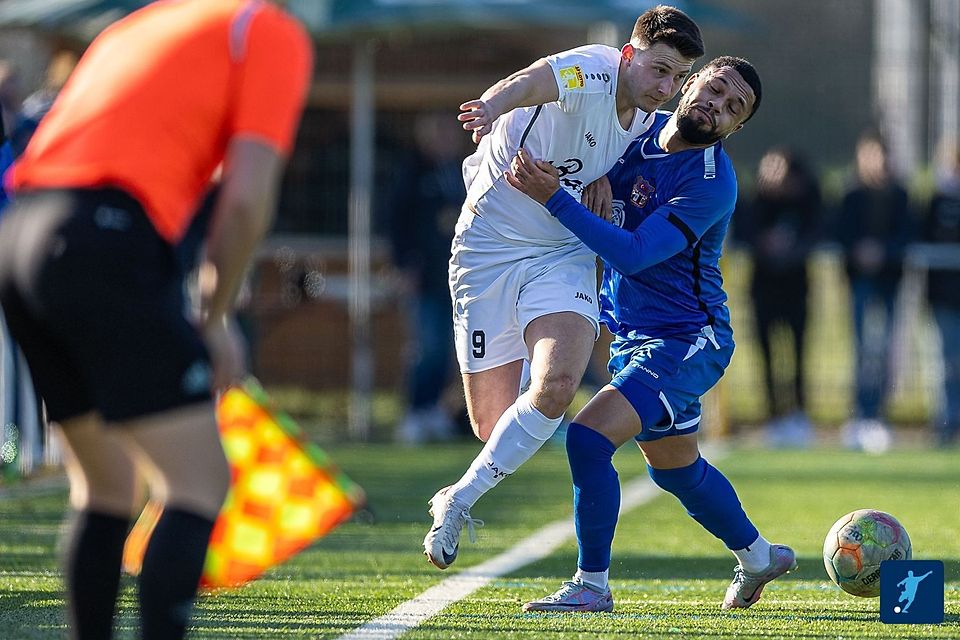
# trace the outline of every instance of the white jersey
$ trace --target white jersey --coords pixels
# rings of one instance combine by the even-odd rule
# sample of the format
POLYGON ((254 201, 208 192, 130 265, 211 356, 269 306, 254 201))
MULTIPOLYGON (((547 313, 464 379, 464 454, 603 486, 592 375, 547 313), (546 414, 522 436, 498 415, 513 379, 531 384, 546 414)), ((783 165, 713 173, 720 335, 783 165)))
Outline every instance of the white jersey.
POLYGON ((546 57, 559 87, 559 100, 545 105, 517 108, 501 116, 495 121, 491 132, 482 139, 475 153, 463 162, 463 172, 468 204, 504 238, 527 244, 553 246, 580 241, 557 221, 543 206, 508 184, 503 176, 521 145, 535 158, 548 161, 559 169, 561 186, 579 201, 583 188, 606 173, 636 137, 645 131, 654 120, 652 116, 636 108, 629 130, 624 130, 619 121, 616 105, 616 93, 620 56, 619 50, 603 45, 587 45, 546 57))

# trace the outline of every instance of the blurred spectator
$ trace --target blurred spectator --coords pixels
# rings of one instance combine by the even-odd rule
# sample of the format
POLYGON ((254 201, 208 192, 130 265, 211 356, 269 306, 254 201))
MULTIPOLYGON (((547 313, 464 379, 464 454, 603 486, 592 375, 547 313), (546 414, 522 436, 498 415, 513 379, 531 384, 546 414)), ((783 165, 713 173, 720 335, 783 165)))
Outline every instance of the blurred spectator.
POLYGON ((416 150, 398 172, 393 203, 391 237, 394 263, 401 271, 415 347, 407 376, 409 409, 397 430, 398 441, 410 444, 452 437, 455 428, 450 409, 441 401, 453 371, 451 305, 447 274, 447 265, 454 228, 465 193, 461 170, 466 137, 453 114, 430 113, 420 116, 415 123, 416 150))
POLYGON ((856 338, 856 358, 855 415, 844 425, 842 436, 846 446, 875 453, 886 451, 891 443, 891 433, 881 417, 888 384, 888 339, 892 323, 894 303, 901 274, 904 249, 910 238, 912 228, 907 192, 891 173, 887 149, 881 138, 872 132, 861 135, 856 147, 855 183, 843 198, 838 224, 838 236, 844 250, 851 294, 854 326, 856 338))
POLYGON ((0 118, 6 132, 12 131, 17 119, 22 105, 21 100, 19 75, 13 63, 7 60, 0 59, 0 118))
MULTIPOLYGON (((3 314, 0 308, 0 477, 15 477, 19 472, 28 473, 38 464, 42 456, 45 433, 42 406, 35 393, 25 360, 9 336, 3 314)), ((3 118, 0 118, 0 218, 8 201, 8 195, 3 187, 5 174, 13 160, 12 146, 6 136, 3 118)))
MULTIPOLYGON (((942 337, 943 357, 945 368, 944 411, 936 418, 935 435, 938 444, 945 445, 956 443, 960 432, 960 264, 955 264, 943 269, 930 268, 928 286, 928 297, 942 337)), ((960 144, 948 143, 943 149, 941 166, 937 176, 937 190, 931 202, 924 226, 924 242, 941 244, 950 243, 960 254, 960 144)))
MULTIPOLYGON (((47 431, 41 400, 36 394, 25 359, 9 335, 3 315, 0 308, 0 468, 4 477, 14 477, 19 473, 30 473, 42 458, 47 431)), ((7 135, 7 123, 18 123, 20 111, 19 83, 15 68, 7 61, 0 61, 0 218, 9 200, 9 196, 4 187, 4 177, 15 156, 14 145, 7 135)))
POLYGON ((2 117, 0 117, 0 216, 8 200, 8 196, 5 190, 3 178, 7 170, 13 161, 13 156, 12 147, 6 135, 6 131, 2 117))
POLYGON ((758 337, 764 358, 767 400, 771 419, 768 428, 768 438, 773 446, 807 446, 812 435, 812 426, 805 412, 804 371, 804 339, 807 320, 807 295, 808 289, 807 260, 818 235, 821 221, 821 198, 818 182, 805 160, 796 151, 775 147, 766 153, 759 163, 757 193, 750 209, 751 217, 748 227, 752 249, 753 269, 751 287, 758 337), (793 359, 773 358, 774 338, 779 327, 788 328, 792 339, 793 359), (775 361, 789 363, 790 368, 774 366, 775 361))
POLYGON ((44 84, 24 100, 17 116, 15 125, 10 134, 10 138, 15 156, 20 156, 42 119, 50 109, 56 97, 66 82, 78 62, 78 57, 75 52, 67 50, 61 50, 54 55, 47 67, 44 84))

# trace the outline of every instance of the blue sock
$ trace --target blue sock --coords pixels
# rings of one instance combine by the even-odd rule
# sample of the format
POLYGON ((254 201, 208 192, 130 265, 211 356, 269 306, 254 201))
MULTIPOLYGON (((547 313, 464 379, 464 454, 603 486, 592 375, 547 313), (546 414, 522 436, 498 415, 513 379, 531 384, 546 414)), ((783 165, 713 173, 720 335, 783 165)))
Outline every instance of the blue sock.
POLYGON ((759 534, 744 512, 734 489, 725 476, 701 457, 687 467, 671 469, 654 469, 648 465, 649 475, 656 484, 677 497, 686 509, 688 514, 732 550, 745 548, 756 540, 759 534))
POLYGON ((584 571, 600 572, 609 569, 612 543, 620 509, 620 486, 617 473, 612 464, 612 457, 617 448, 605 436, 583 425, 571 423, 567 431, 566 447, 573 480, 574 494, 575 525, 579 550, 578 567, 584 571))

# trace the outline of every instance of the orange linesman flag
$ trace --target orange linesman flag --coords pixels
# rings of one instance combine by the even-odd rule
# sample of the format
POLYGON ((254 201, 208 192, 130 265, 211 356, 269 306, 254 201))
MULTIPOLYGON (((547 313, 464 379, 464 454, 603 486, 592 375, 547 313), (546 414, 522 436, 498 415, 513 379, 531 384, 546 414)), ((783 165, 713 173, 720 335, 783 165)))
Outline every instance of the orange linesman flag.
MULTIPOLYGON (((267 408, 269 401, 263 389, 255 381, 248 381, 241 387, 233 387, 221 396, 217 408, 219 430, 232 475, 231 487, 212 532, 200 585, 207 588, 238 586, 255 578, 269 568, 284 561, 329 532, 365 503, 363 490, 339 471, 319 447, 307 441, 301 429, 285 414, 267 408)), ((124 551, 124 569, 135 576, 139 573, 147 543, 163 509, 156 503, 149 502, 128 537, 124 551)))

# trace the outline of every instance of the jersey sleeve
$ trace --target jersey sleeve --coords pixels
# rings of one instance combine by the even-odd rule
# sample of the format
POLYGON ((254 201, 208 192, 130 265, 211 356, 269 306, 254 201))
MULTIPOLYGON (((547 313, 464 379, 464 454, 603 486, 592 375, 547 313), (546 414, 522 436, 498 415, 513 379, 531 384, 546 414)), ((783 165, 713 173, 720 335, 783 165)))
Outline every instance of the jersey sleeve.
POLYGON ((725 176, 717 175, 711 179, 701 174, 687 178, 679 185, 678 194, 659 207, 653 214, 663 217, 683 233, 687 240, 688 246, 695 243, 718 221, 735 207, 737 195, 736 181, 729 174, 725 176))
POLYGON ((232 135, 258 138, 273 146, 282 155, 289 155, 299 122, 312 76, 312 47, 309 37, 299 23, 279 10, 267 7, 258 12, 250 21, 240 62, 240 75, 233 115, 232 135))
POLYGON ((686 237, 663 217, 653 215, 644 220, 634 231, 627 231, 596 216, 562 189, 558 189, 545 205, 549 212, 580 239, 587 247, 596 253, 608 264, 621 273, 629 276, 670 258, 683 250, 686 245, 686 237))
POLYGON ((588 45, 549 56, 545 58, 552 69, 559 89, 558 103, 565 112, 579 112, 594 105, 595 96, 613 95, 615 91, 614 84, 616 80, 614 70, 610 62, 612 49, 598 45, 588 45))

